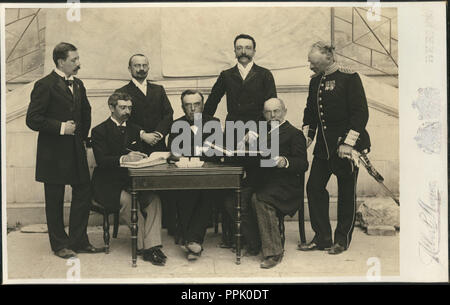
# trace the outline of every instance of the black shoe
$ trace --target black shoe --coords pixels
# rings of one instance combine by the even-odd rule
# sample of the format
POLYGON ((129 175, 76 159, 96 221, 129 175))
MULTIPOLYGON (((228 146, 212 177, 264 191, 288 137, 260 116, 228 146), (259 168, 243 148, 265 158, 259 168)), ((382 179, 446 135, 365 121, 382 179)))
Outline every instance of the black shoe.
POLYGON ((328 250, 328 254, 335 255, 339 254, 347 250, 346 249, 346 248, 339 244, 340 243, 336 243, 328 250))
POLYGON ((105 247, 101 247, 97 248, 91 245, 89 245, 87 246, 82 248, 76 249, 72 249, 77 253, 84 253, 93 254, 98 253, 105 252, 105 247))
POLYGON ((322 251, 330 249, 328 248, 330 247, 326 247, 320 246, 316 243, 313 241, 309 242, 311 243, 303 244, 299 244, 297 248, 297 250, 304 251, 314 251, 318 250, 322 251))
POLYGON ((68 259, 74 257, 76 257, 76 253, 70 249, 64 248, 57 251, 55 251, 55 255, 64 259, 68 259))
POLYGON ((157 247, 155 250, 156 254, 165 261, 167 260, 167 256, 163 253, 160 247, 157 247))
POLYGON ((160 266, 164 266, 165 265, 165 261, 158 255, 154 248, 150 248, 145 250, 144 251, 143 257, 144 261, 148 261, 152 263, 154 265, 160 266))
POLYGON ((282 259, 283 255, 284 254, 280 254, 280 255, 266 257, 260 265, 261 268, 268 269, 273 267, 280 263, 282 259))

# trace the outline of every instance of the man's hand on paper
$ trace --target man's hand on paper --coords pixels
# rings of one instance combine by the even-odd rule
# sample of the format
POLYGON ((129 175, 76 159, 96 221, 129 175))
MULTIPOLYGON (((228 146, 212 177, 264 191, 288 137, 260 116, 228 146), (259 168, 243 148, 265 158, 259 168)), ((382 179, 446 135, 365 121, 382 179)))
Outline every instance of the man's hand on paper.
POLYGON ((286 158, 281 156, 278 156, 274 158, 274 161, 276 165, 276 167, 280 168, 284 168, 288 165, 287 164, 286 158))
POLYGON ((132 162, 139 161, 147 157, 147 155, 143 153, 135 151, 132 151, 123 157, 123 162, 132 162))

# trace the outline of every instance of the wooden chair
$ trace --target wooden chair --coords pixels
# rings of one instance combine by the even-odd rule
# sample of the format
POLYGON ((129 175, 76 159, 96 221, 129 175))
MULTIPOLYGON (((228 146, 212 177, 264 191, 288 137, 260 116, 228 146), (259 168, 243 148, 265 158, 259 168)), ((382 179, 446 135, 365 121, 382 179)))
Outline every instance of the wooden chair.
POLYGON ((103 237, 105 245, 105 253, 107 254, 109 253, 110 243, 110 235, 109 231, 110 227, 109 219, 109 215, 113 214, 114 216, 113 229, 113 238, 117 238, 119 226, 119 210, 112 212, 104 210, 106 209, 100 204, 92 199, 92 201, 91 210, 100 214, 103 215, 103 237))

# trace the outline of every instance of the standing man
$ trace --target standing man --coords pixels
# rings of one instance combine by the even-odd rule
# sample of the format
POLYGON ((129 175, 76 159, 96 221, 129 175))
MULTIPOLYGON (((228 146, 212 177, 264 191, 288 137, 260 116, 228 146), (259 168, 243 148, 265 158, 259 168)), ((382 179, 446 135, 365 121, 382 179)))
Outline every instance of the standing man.
POLYGON ((361 80, 358 74, 339 67, 334 58, 334 48, 322 42, 316 42, 312 47, 308 57, 310 68, 315 73, 312 77, 309 87, 309 93, 303 119, 303 131, 307 139, 308 148, 318 129, 318 133, 314 151, 314 157, 307 186, 307 193, 311 222, 315 235, 312 241, 308 244, 299 246, 299 250, 305 251, 329 249, 328 254, 339 254, 348 249, 350 244, 355 221, 356 205, 356 189, 358 170, 352 160, 352 151, 368 151, 370 147, 370 141, 369 136, 365 128, 369 117, 367 102, 361 80), (338 221, 333 240, 329 217, 329 194, 326 188, 331 174, 337 175, 338 185, 338 221))
MULTIPOLYGON (((256 41, 252 36, 245 34, 240 34, 234 38, 234 52, 238 63, 233 67, 227 70, 222 71, 214 85, 204 107, 204 113, 213 116, 222 97, 226 94, 227 104, 227 112, 226 121, 236 122, 240 120, 246 123, 250 121, 257 122, 264 119, 262 115, 264 103, 267 99, 277 97, 276 87, 272 73, 267 69, 257 65, 253 62, 253 58, 256 52, 256 41)), ((250 210, 249 197, 250 193, 247 185, 243 192, 242 208, 243 218, 244 219, 253 212, 250 210)), ((226 199, 225 206, 230 209, 229 214, 234 215, 234 196, 226 199)), ((252 141, 256 140, 256 133, 249 131, 244 139, 252 141)), ((229 240, 224 240, 221 247, 231 247, 233 243, 229 240)), ((260 252, 255 244, 249 252, 254 255, 260 252)), ((230 144, 234 145, 242 139, 236 139, 237 132, 235 129, 235 143, 226 143, 228 149, 230 144)), ((244 236, 246 240, 253 240, 253 234, 248 231, 247 237, 244 236)), ((230 236, 227 231, 223 236, 230 236)), ((246 231, 246 226, 244 223, 243 230, 246 231)))
POLYGON ((225 93, 227 97, 227 121, 234 121, 241 120, 245 122, 253 120, 256 121, 263 120, 262 113, 264 102, 270 98, 277 97, 276 89, 274 79, 272 73, 267 69, 257 65, 252 61, 256 51, 256 43, 253 37, 245 34, 239 34, 234 41, 234 52, 238 62, 235 66, 227 70, 221 72, 205 104, 204 114, 205 113, 211 116, 215 114, 217 107, 225 93))
POLYGON ((173 110, 165 92, 164 88, 160 85, 150 83, 147 79, 149 68, 149 62, 145 55, 140 54, 136 54, 130 57, 128 69, 132 77, 130 82, 123 87, 116 90, 116 92, 124 92, 131 96, 133 108, 129 121, 141 127, 142 129, 140 137, 145 142, 144 147, 145 153, 149 154, 155 151, 166 151, 167 149, 163 138, 169 133, 173 117, 173 110))
MULTIPOLYGON (((132 106, 131 97, 124 93, 113 93, 108 100, 108 105, 112 115, 102 123, 92 129, 92 146, 97 166, 94 170, 92 180, 94 198, 109 211, 120 210, 125 221, 130 224, 132 199, 130 193, 125 190, 130 184, 127 168, 121 166, 123 162, 140 160, 148 156, 142 152, 142 143, 140 139, 140 128, 132 123, 127 122, 132 112, 132 106)), ((166 255, 162 252, 161 231, 161 203, 157 194, 153 192, 140 192, 138 198, 140 208, 138 212, 138 229, 137 244, 138 252, 142 253, 144 260, 163 267, 166 261, 166 255)))
POLYGON ((91 108, 86 95, 86 90, 81 80, 74 77, 80 68, 79 56, 76 47, 69 43, 61 42, 53 49, 53 58, 56 68, 48 75, 35 83, 26 117, 26 125, 33 130, 39 132, 37 145, 36 180, 44 183, 46 217, 51 248, 57 256, 65 259, 76 256, 75 252, 82 253, 94 253, 103 252, 104 248, 95 248, 90 243, 86 232, 91 201, 90 184, 90 177, 86 155, 85 142, 91 125, 91 108), (72 185, 72 201, 70 210, 69 235, 65 233, 63 213, 65 185, 72 185))
MULTIPOLYGON (((169 131, 173 120, 173 110, 170 103, 163 86, 151 83, 147 79, 149 71, 149 62, 146 56, 142 54, 134 54, 129 58, 128 65, 128 69, 131 75, 131 79, 128 84, 116 90, 116 92, 121 92, 126 93, 132 98, 133 110, 128 122, 138 125, 141 129, 140 136, 143 142, 143 152, 149 155, 155 151, 168 151, 164 140, 169 131)), ((174 206, 167 197, 169 197, 166 191, 159 191, 158 193, 163 203, 163 220, 168 220, 162 224, 165 224, 170 234, 175 230, 175 210, 174 206)))

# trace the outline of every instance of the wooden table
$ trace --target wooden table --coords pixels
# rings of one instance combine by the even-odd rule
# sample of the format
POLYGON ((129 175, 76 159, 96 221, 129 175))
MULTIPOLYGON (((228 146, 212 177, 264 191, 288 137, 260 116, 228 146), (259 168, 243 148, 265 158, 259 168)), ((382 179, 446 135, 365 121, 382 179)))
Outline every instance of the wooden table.
POLYGON ((236 264, 240 264, 241 252, 241 179, 244 171, 242 167, 226 164, 220 164, 205 162, 202 167, 196 168, 179 168, 173 164, 164 164, 151 167, 141 168, 129 168, 128 173, 131 179, 131 186, 130 190, 132 197, 131 220, 132 248, 132 266, 137 267, 137 222, 138 218, 137 199, 137 195, 139 191, 175 190, 198 189, 235 189, 237 200, 235 208, 236 212, 236 264))

